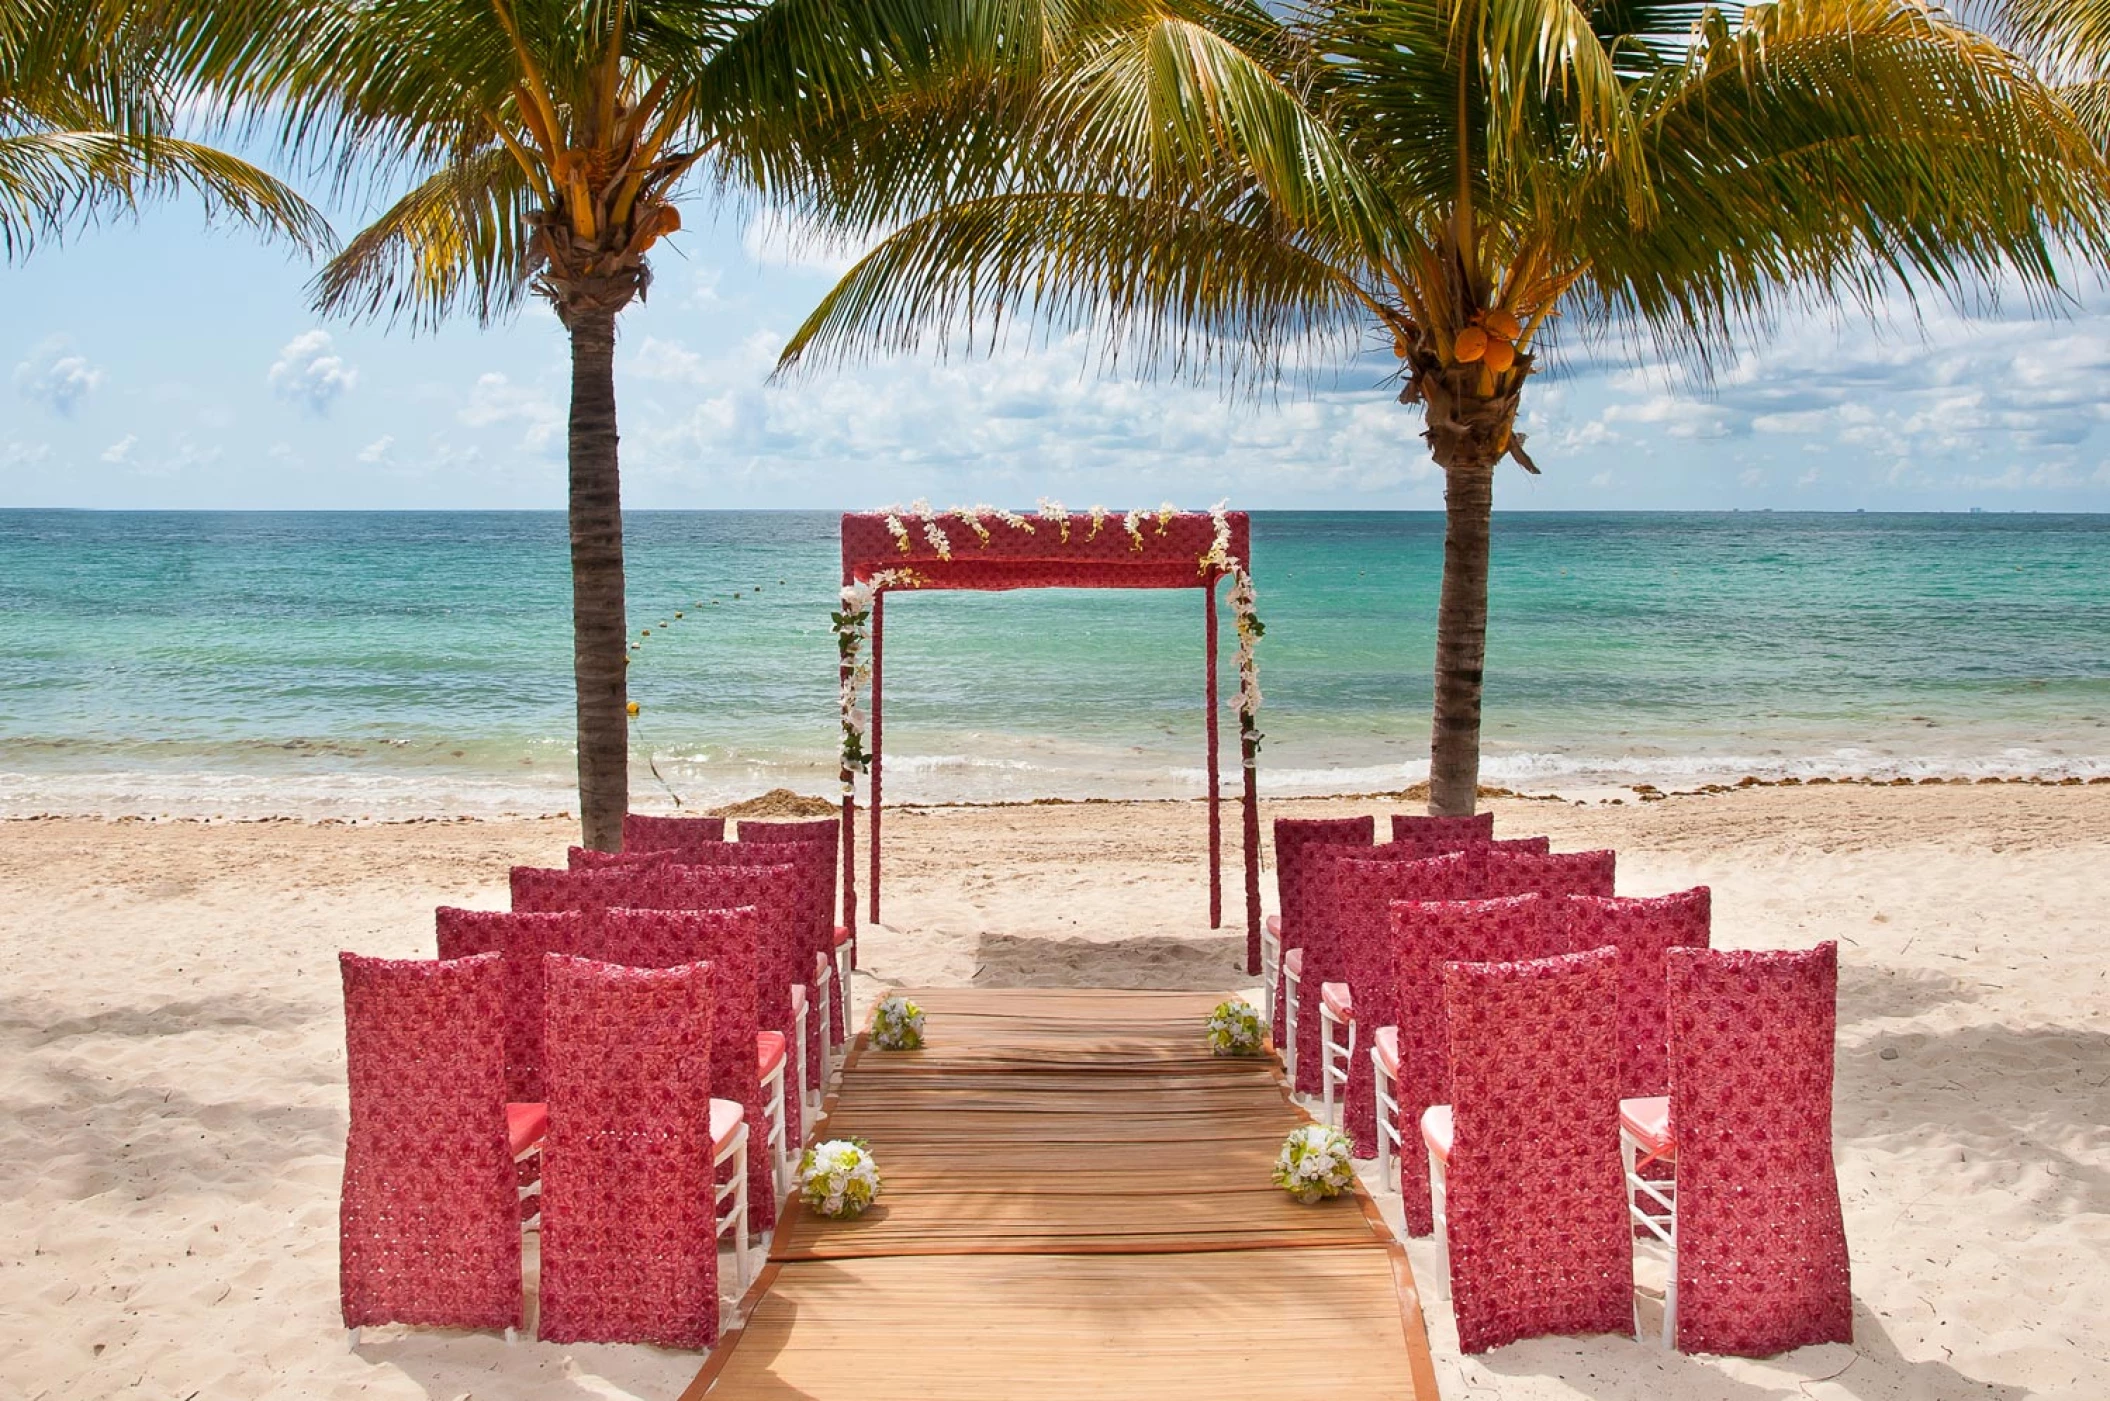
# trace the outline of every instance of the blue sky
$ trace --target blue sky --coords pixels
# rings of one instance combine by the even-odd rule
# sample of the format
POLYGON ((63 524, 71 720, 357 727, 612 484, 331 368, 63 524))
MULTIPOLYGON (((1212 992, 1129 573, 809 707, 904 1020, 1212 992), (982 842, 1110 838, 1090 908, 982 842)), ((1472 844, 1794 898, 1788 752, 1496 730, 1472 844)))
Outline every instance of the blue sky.
MULTIPOLYGON (((38 249, 26 263, 0 269, 8 315, 0 332, 0 505, 132 508, 554 508, 562 506, 567 347, 553 316, 539 304, 487 331, 466 320, 433 335, 319 319, 307 306, 308 265, 240 228, 206 228, 198 209, 178 204, 38 249)), ((909 358, 768 385, 776 350, 843 265, 764 219, 695 203, 685 232, 660 248, 650 303, 625 313, 617 361, 626 504, 643 508, 853 507, 910 501, 1026 505, 1047 494, 1074 506, 1230 500, 1245 508, 1437 509, 1442 498, 1411 413, 1383 386, 1390 356, 1343 365, 1319 389, 1232 400, 1210 387, 1100 377, 1075 342, 969 359, 909 358)), ((1794 319, 1767 343, 1726 359, 1710 394, 1674 388, 1656 367, 1619 360, 1541 376, 1527 389, 1527 427, 1542 479, 1504 467, 1496 504, 1516 509, 2110 510, 2110 302, 2088 279, 2087 304, 2063 319, 1967 321, 1933 305, 1873 333, 1862 320, 1794 319)), ((356 228, 356 211, 337 211, 340 235, 356 228)))

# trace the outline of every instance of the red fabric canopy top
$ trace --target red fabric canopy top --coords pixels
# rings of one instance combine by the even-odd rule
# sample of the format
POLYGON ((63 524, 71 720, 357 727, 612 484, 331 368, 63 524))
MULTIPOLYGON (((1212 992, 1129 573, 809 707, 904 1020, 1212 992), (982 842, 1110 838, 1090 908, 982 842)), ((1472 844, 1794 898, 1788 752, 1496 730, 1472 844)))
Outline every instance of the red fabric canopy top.
MULTIPOLYGON (((1212 579, 1199 563, 1210 551, 1215 537, 1214 519, 1206 512, 1175 513, 1161 522, 1154 513, 1139 520, 1140 542, 1125 530, 1120 513, 1105 516, 1096 529, 1088 512, 1067 515, 1068 540, 1063 539, 1063 520, 1029 515, 1030 532, 991 515, 980 518, 989 540, 983 541, 968 521, 950 512, 935 518, 948 542, 951 558, 945 560, 927 537, 925 518, 906 514, 895 517, 905 529, 907 547, 888 529, 886 513, 845 513, 841 526, 843 578, 847 585, 891 569, 911 568, 922 582, 919 587, 992 591, 1046 587, 1103 588, 1199 588, 1212 579)), ((1230 556, 1241 562, 1249 561, 1249 519, 1245 512, 1226 512, 1230 556)))

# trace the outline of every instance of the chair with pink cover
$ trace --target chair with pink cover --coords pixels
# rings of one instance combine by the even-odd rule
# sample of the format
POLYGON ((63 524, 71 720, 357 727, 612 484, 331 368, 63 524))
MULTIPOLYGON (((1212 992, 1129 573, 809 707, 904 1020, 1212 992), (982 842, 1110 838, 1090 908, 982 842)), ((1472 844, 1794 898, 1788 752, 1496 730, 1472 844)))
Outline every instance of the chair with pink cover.
POLYGON ((497 954, 442 961, 375 959, 340 953, 345 1012, 349 1112, 340 1215, 341 1314, 348 1329, 384 1323, 511 1331, 521 1324, 524 1306, 519 1204, 506 1115, 505 970, 497 954))
MULTIPOLYGON (((716 1161, 738 1162, 744 1151, 745 1120, 738 1103, 712 1099, 710 1080, 712 1006, 708 965, 647 969, 547 954, 547 1045, 551 1124, 545 1176, 538 1335, 548 1341, 638 1342, 700 1351, 716 1342, 719 1331, 717 1239, 721 1233, 716 1161)), ((745 1284, 745 1174, 733 1171, 731 1218, 740 1288, 745 1284)))
POLYGON ((781 1033, 759 1031, 753 970, 759 923, 755 909, 676 910, 619 908, 598 911, 589 917, 588 935, 578 952, 600 961, 638 967, 673 967, 696 962, 709 962, 713 1005, 710 1075, 713 1096, 741 1103, 748 1123, 764 1129, 751 1135, 746 1154, 750 1204, 759 1218, 759 1204, 779 1196, 790 1152, 784 1096, 787 1050, 781 1033))
MULTIPOLYGON (((1807 951, 1720 951, 1678 947, 1666 953, 1670 1091, 1657 1141, 1645 1145, 1675 1167, 1665 1333, 1681 1351, 1762 1357, 1804 1345, 1853 1341, 1850 1268, 1832 1147, 1832 1086, 1836 1019, 1837 945, 1829 942, 1807 951)), ((1620 1107, 1630 1144, 1649 1118, 1650 1100, 1629 1100, 1620 1107)))
POLYGON ((1665 960, 1671 947, 1707 948, 1710 944, 1711 892, 1705 885, 1685 891, 1650 897, 1563 896, 1559 901, 1564 946, 1572 950, 1611 946, 1620 950, 1619 1034, 1621 1098, 1665 1095, 1668 1086, 1665 960))
POLYGON ((1610 850, 1555 853, 1507 848, 1498 843, 1470 850, 1469 857, 1480 863, 1483 875, 1482 894, 1485 898, 1531 893, 1550 896, 1570 894, 1613 896, 1617 854, 1610 850))
POLYGON ((585 917, 578 911, 523 913, 439 907, 434 910, 438 958, 449 961, 489 952, 504 955, 507 1077, 508 1102, 537 1104, 545 1100, 542 1078, 542 955, 547 952, 581 953, 585 917))
POLYGON ((1265 921, 1262 940, 1263 976, 1268 1005, 1264 1010, 1293 1088, 1306 1093, 1319 1094, 1321 1084, 1316 1067, 1317 1017, 1307 1018, 1304 1026, 1299 1025, 1304 965, 1304 930, 1315 893, 1312 851, 1339 846, 1369 848, 1374 842, 1375 818, 1369 816, 1338 819, 1275 819, 1274 837, 1279 913, 1265 921), (1300 1065, 1297 1051, 1308 1035, 1315 1052, 1300 1065))
POLYGON ((740 820, 737 833, 739 842, 759 844, 821 843, 828 851, 828 872, 824 878, 828 895, 828 908, 820 931, 825 941, 822 947, 830 975, 817 990, 831 1005, 827 1032, 838 1049, 847 1045, 847 1030, 853 1023, 851 974, 858 964, 855 932, 835 923, 835 863, 840 856, 841 824, 838 817, 791 821, 740 820), (826 982, 831 982, 840 992, 831 999, 827 999, 826 982))
POLYGON ((575 870, 513 866, 508 873, 512 911, 522 913, 578 911, 646 903, 637 897, 656 888, 658 866, 655 862, 639 861, 615 866, 575 870))
POLYGON ((724 840, 725 818, 686 816, 682 817, 625 813, 622 831, 624 852, 689 846, 724 840))
POLYGON ((1332 945, 1338 949, 1340 981, 1320 982, 1320 1063, 1323 1118, 1333 1123, 1337 1089, 1343 1109, 1341 1120, 1362 1158, 1376 1154, 1373 1087, 1369 1058, 1353 1054, 1357 1044, 1368 1047, 1371 1029, 1397 1022, 1396 982, 1391 955, 1393 941, 1388 906, 1395 900, 1460 900, 1473 894, 1475 872, 1461 852, 1414 860, 1412 844, 1392 843, 1361 849, 1335 848, 1318 853, 1321 918, 1329 922, 1332 945))
POLYGON ((1542 896, 1527 895, 1489 899, 1397 901, 1387 905, 1388 948, 1385 957, 1391 973, 1394 1022, 1377 1027, 1370 1058, 1380 1181, 1399 1187, 1409 1235, 1425 1235, 1434 1227, 1425 1154, 1408 1150, 1415 1127, 1428 1107, 1451 1100, 1449 1026, 1442 971, 1449 962, 1524 962, 1563 952, 1556 908, 1542 896), (1389 1156, 1394 1149, 1399 1150, 1396 1179, 1389 1156))
POLYGON ((1413 814, 1393 814, 1390 819, 1391 843, 1415 847, 1423 856, 1440 855, 1493 841, 1494 816, 1491 811, 1464 816, 1440 816, 1413 814))
POLYGON ((1522 962, 1448 963, 1443 973, 1449 1030, 1452 1100, 1426 1110, 1420 1122, 1435 1191, 1437 1230, 1463 1353, 1476 1353, 1517 1340, 1546 1334, 1633 1333, 1632 1241, 1622 1183, 1616 1087, 1617 950, 1603 949, 1522 962))

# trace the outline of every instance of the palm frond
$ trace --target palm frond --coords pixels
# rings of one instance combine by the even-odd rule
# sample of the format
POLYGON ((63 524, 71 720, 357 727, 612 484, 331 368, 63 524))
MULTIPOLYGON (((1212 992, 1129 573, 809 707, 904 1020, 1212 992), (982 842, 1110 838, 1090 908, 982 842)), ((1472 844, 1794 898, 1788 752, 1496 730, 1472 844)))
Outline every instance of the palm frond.
POLYGON ((430 327, 465 303, 485 325, 513 312, 523 298, 531 272, 526 221, 534 196, 522 171, 502 147, 493 146, 433 173, 358 234, 320 272, 315 283, 316 303, 323 311, 361 317, 384 316, 430 327))

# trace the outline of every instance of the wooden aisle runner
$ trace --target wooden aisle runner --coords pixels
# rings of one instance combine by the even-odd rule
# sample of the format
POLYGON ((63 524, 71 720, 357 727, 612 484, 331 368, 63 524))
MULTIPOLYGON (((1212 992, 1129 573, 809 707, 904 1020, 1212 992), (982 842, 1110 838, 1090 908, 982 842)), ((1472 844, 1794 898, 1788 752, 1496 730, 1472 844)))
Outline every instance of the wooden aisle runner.
POLYGON ((682 1401, 1026 1401, 1137 1397, 1160 1401, 1286 1401, 1324 1397, 1436 1399, 1435 1381, 1406 1258, 1361 1196, 1301 1207, 1268 1180, 1282 1137, 1305 1118, 1288 1104, 1271 1064, 1211 1057, 1200 1033, 1214 996, 1113 991, 952 989, 911 994, 926 1009, 929 1049, 914 1053, 855 1052, 822 1133, 868 1139, 885 1179, 882 1203, 857 1222, 829 1222, 795 1207, 785 1214, 750 1320, 715 1352, 682 1401))

